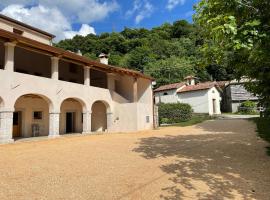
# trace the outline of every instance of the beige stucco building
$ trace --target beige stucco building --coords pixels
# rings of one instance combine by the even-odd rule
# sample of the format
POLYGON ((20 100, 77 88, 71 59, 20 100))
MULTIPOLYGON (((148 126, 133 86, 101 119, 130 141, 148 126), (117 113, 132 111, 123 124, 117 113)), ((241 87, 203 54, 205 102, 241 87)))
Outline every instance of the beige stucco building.
POLYGON ((51 42, 54 36, 50 34, 38 29, 14 20, 0 14, 0 129, 0 143, 14 142, 14 138, 21 137, 43 136, 56 137, 62 134, 71 133, 83 133, 90 134, 94 132, 126 132, 150 129, 153 127, 153 113, 152 78, 138 72, 108 65, 105 57, 101 56, 101 62, 93 61, 79 55, 52 46, 51 42))

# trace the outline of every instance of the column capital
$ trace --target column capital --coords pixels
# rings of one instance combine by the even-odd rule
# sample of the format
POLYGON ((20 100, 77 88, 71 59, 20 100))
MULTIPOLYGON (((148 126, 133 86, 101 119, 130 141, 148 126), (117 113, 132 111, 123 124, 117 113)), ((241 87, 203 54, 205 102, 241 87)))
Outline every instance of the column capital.
POLYGON ((59 61, 60 59, 60 57, 54 56, 52 56, 51 59, 53 61, 59 61))
POLYGON ((4 46, 8 47, 6 46, 15 47, 16 46, 16 42, 6 42, 5 41, 4 46))
POLYGON ((86 65, 82 67, 84 67, 84 69, 91 69, 91 66, 86 65))

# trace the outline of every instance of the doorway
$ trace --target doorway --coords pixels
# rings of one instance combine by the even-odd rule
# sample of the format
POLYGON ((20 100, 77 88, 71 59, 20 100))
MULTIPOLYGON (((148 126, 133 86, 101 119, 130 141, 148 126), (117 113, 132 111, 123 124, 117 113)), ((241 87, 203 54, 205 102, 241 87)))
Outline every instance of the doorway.
POLYGON ((216 114, 216 99, 213 99, 213 114, 216 114))
POLYGON ((15 138, 22 137, 21 132, 22 116, 22 115, 21 111, 16 111, 18 112, 14 112, 13 115, 13 138, 15 138))
POLYGON ((66 133, 74 133, 75 131, 75 112, 67 112, 66 115, 66 133))

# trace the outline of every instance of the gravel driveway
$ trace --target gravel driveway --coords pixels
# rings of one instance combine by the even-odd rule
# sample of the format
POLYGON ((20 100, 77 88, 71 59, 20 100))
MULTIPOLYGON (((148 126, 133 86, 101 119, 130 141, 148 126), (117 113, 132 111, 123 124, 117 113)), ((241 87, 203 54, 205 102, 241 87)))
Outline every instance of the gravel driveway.
POLYGON ((245 120, 237 119, 233 120, 220 120, 210 121, 191 127, 169 127, 154 131, 125 134, 115 134, 84 136, 63 137, 59 139, 25 142, 0 146, 0 199, 29 200, 35 199, 40 200, 44 199, 57 200, 80 200, 95 199, 99 200, 130 199, 138 200, 143 199, 147 200, 156 199, 172 200, 187 199, 209 199, 213 200, 226 199, 262 199, 269 200, 270 194, 270 157, 266 155, 265 148, 268 144, 256 136, 254 123, 245 120))

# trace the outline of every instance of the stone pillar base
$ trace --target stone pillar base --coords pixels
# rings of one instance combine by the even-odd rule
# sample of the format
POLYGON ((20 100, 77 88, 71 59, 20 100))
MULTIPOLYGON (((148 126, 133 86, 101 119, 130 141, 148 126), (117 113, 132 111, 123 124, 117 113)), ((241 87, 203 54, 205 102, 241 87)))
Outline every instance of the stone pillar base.
POLYGON ((12 136, 13 128, 13 111, 3 111, 1 112, 0 113, 0 144, 10 143, 14 142, 13 135, 12 136))
POLYGON ((83 113, 83 130, 82 134, 91 134, 91 112, 89 111, 87 111, 83 113))
POLYGON ((47 137, 51 138, 54 138, 59 137, 59 133, 60 113, 50 113, 49 122, 49 136, 47 137))
POLYGON ((7 144, 14 143, 14 139, 1 139, 0 137, 0 144, 7 144))
POLYGON ((59 135, 48 135, 48 138, 52 139, 55 138, 59 138, 61 136, 59 135))

